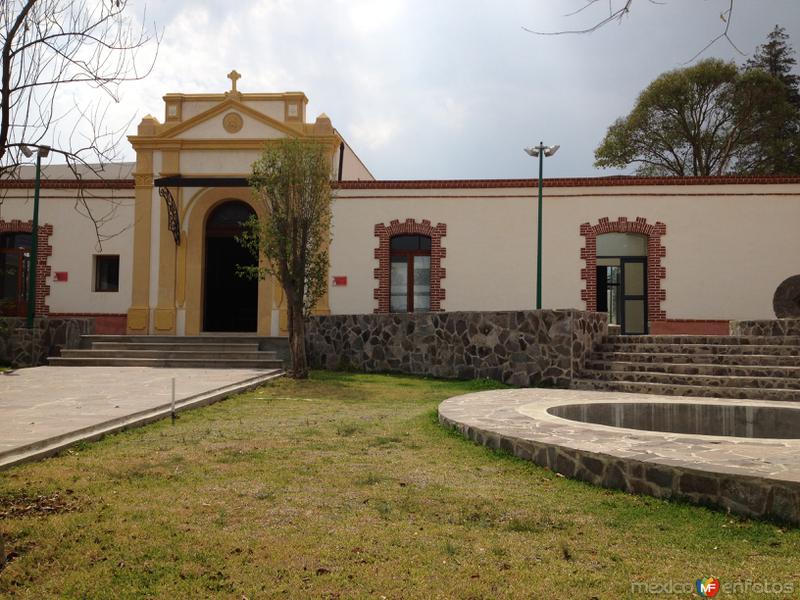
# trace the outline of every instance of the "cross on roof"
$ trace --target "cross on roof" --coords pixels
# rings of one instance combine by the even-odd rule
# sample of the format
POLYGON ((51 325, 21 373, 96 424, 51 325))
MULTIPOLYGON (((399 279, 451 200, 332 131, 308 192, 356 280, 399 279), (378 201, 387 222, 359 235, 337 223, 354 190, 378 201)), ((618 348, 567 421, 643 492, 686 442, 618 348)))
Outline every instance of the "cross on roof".
POLYGON ((227 76, 232 82, 231 92, 236 93, 237 91, 237 80, 241 78, 241 76, 236 70, 232 70, 227 76))

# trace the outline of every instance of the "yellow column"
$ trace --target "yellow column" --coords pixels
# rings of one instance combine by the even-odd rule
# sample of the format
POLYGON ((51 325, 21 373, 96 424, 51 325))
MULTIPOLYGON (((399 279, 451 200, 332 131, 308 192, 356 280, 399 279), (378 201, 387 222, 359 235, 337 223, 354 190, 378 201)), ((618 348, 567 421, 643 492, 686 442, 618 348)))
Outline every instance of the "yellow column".
MULTIPOLYGON (((154 329, 156 333, 163 335, 174 335, 176 331, 176 270, 177 248, 173 233, 168 227, 169 215, 169 210, 166 202, 162 198, 160 203, 159 252, 158 303, 154 313, 154 329)), ((180 174, 180 155, 178 149, 164 149, 162 153, 162 166, 161 175, 165 177, 180 174)), ((181 203, 181 188, 170 188, 179 215, 181 203)))
POLYGON ((135 175, 135 206, 132 299, 132 304, 128 311, 127 324, 127 330, 129 334, 147 334, 149 330, 150 257, 151 225, 151 213, 153 186, 152 159, 152 151, 138 151, 137 156, 137 163, 135 175))

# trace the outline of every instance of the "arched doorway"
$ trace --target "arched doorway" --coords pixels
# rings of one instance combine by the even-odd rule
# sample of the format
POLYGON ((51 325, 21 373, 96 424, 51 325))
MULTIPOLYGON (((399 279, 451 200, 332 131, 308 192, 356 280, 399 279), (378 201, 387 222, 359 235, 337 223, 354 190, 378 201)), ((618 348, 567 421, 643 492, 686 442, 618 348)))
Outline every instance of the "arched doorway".
POLYGON ((255 258, 234 239, 242 231, 241 224, 255 214, 253 210, 247 203, 240 201, 227 201, 217 206, 208 217, 205 229, 205 246, 203 324, 203 330, 209 332, 255 332, 257 328, 258 296, 258 283, 256 279, 249 279, 237 275, 237 266, 251 266, 256 264, 255 258))
POLYGON ((647 259, 648 239, 644 234, 613 232, 597 235, 596 240, 596 307, 599 312, 607 312, 609 316, 609 323, 620 325, 623 334, 646 334, 648 330, 647 287, 647 259))

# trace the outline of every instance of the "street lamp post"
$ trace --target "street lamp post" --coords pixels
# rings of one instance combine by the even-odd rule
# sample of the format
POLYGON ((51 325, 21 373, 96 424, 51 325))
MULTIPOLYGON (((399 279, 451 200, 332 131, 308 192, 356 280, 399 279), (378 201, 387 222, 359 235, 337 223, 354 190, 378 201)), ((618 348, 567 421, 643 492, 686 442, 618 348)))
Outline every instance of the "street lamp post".
POLYGON ((559 145, 549 146, 545 146, 541 140, 539 145, 531 148, 525 148, 524 150, 528 155, 539 158, 538 198, 537 243, 537 267, 536 290, 536 310, 542 309, 542 226, 543 204, 542 200, 543 196, 543 158, 552 156, 557 152, 560 147, 559 145))
MULTIPOLYGON (((34 196, 34 201, 32 229, 31 251, 29 261, 28 292, 27 320, 26 325, 29 330, 33 328, 35 313, 36 291, 36 280, 38 256, 38 221, 41 175, 41 159, 47 157, 50 150, 49 146, 39 145, 37 151, 34 196)), ((26 157, 31 157, 33 153, 29 147, 22 145, 21 150, 26 157)))

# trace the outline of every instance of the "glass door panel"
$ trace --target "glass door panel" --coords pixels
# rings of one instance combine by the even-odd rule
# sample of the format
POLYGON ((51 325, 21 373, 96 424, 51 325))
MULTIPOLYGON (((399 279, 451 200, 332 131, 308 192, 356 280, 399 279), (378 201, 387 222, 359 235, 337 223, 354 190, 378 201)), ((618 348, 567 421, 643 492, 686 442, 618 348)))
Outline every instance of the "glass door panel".
POLYGON ((644 274, 645 266, 643 262, 636 262, 626 261, 624 274, 625 280, 625 295, 644 295, 645 286, 644 281, 644 274))
POLYGON ((414 256, 413 289, 413 302, 414 312, 427 312, 430 308, 430 256, 414 256))
POLYGON ((408 256, 393 256, 391 259, 391 267, 390 280, 391 284, 390 293, 390 308, 391 312, 406 312, 408 309, 408 256))
POLYGON ((636 300, 626 299, 624 306, 624 333, 631 334, 642 334, 646 333, 645 304, 644 300, 636 300))
POLYGON ((622 279, 624 283, 622 287, 622 331, 626 334, 647 334, 647 322, 646 273, 646 258, 622 258, 622 279))

